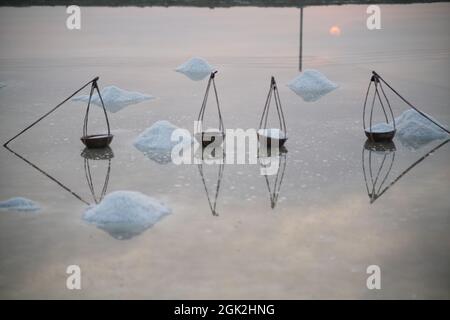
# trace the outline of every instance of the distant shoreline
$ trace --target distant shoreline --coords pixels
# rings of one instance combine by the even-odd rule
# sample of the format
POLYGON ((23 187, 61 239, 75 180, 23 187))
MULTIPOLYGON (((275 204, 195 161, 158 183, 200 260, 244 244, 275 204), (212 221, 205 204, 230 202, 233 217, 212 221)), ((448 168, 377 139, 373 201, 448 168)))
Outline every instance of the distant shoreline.
POLYGON ((75 0, 71 1, 63 0, 0 0, 0 6, 24 7, 29 6, 66 6, 70 4, 81 6, 94 6, 117 7, 126 6, 149 7, 155 6, 164 7, 171 7, 175 6, 182 7, 201 7, 216 8, 239 7, 298 7, 332 5, 361 4, 402 4, 421 3, 450 2, 443 0, 419 0, 415 1, 405 0, 328 0, 330 1, 319 0, 253 0, 171 0, 166 1, 160 0, 128 0, 124 1, 112 0, 75 0))

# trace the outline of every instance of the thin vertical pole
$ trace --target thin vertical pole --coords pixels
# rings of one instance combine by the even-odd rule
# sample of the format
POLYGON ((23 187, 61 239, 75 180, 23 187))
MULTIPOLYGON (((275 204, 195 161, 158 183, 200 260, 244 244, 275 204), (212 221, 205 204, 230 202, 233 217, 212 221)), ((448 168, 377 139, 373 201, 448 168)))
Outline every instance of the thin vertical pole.
POLYGON ((299 70, 301 73, 302 69, 302 48, 303 30, 303 7, 301 7, 300 10, 300 30, 299 47, 299 70))

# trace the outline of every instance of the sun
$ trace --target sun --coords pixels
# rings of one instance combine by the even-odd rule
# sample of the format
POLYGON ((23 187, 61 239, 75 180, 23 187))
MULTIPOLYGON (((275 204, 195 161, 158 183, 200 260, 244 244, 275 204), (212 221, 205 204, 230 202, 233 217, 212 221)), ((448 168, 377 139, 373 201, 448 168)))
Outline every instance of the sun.
POLYGON ((329 30, 329 34, 333 36, 339 36, 341 35, 341 31, 340 27, 336 26, 332 26, 329 30))

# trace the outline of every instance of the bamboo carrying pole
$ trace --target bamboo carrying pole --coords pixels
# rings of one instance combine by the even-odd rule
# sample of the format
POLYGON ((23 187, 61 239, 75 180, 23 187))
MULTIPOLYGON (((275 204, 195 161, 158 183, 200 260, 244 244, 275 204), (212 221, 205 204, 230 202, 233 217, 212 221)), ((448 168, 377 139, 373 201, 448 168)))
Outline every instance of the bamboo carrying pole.
POLYGON ((84 89, 86 87, 91 84, 95 84, 96 87, 96 82, 97 82, 99 78, 98 76, 93 79, 74 92, 74 93, 67 98, 52 109, 39 118, 31 124, 25 128, 13 137, 3 144, 4 147, 7 147, 8 144, 14 140, 34 126, 48 116, 55 111, 74 96, 84 89))
POLYGON ((380 80, 390 89, 402 100, 410 107, 416 111, 422 116, 446 132, 450 134, 450 131, 432 119, 427 115, 414 106, 402 96, 388 83, 377 73, 374 71, 372 71, 373 76, 380 80))

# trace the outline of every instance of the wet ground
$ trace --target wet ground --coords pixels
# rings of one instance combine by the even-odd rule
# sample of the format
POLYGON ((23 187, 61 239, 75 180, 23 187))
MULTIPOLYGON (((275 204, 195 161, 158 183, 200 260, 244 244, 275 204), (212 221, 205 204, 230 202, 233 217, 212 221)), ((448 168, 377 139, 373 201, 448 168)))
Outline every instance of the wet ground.
MULTIPOLYGON (((153 95, 158 99, 131 106, 109 116, 114 137, 111 147, 114 157, 109 160, 85 160, 80 139, 85 105, 72 101, 12 143, 10 148, 54 178, 90 204, 94 201, 85 175, 85 163, 89 166, 98 198, 110 166, 107 192, 132 189, 164 201, 173 212, 151 228, 127 240, 119 240, 81 219, 88 205, 6 149, 0 150, 0 200, 20 195, 39 202, 43 209, 36 213, 0 212, 0 297, 5 298, 269 298, 273 299, 322 298, 450 298, 449 177, 450 143, 441 146, 396 181, 398 176, 444 141, 437 141, 414 150, 395 140, 395 157, 389 174, 377 194, 396 180, 375 202, 367 192, 362 165, 376 174, 386 155, 380 180, 384 180, 394 152, 373 152, 370 166, 362 126, 362 105, 371 70, 376 70, 415 105, 449 125, 449 4, 382 5, 382 30, 370 31, 366 28, 366 6, 308 7, 304 9, 302 67, 319 70, 340 87, 313 103, 306 103, 285 85, 299 73, 299 8, 244 8, 218 9, 182 8, 82 8, 82 30, 66 30, 64 7, 0 8, 0 81, 7 85, 0 89, 0 137, 4 142, 93 77, 100 76, 99 86, 112 85, 153 95), (197 165, 160 164, 148 158, 131 145, 136 135, 162 118, 192 131, 206 87, 206 80, 195 82, 172 70, 192 56, 202 56, 219 70, 216 80, 225 128, 253 128, 258 125, 272 74, 276 77, 286 118, 289 138, 279 176, 283 176, 278 195, 273 190, 274 177, 269 178, 270 191, 258 165, 225 164, 213 215, 208 198, 214 203, 219 166, 203 166, 204 184, 197 165), (82 291, 66 290, 66 266, 76 264, 82 268, 82 291), (374 264, 381 267, 381 290, 366 289, 366 267, 374 264), (340 36, 329 32, 334 25, 340 29, 340 36)), ((398 115, 408 108, 392 96, 393 110, 398 115)), ((100 109, 96 108, 91 122, 103 128, 100 109)), ((370 172, 366 171, 371 194, 370 172)))

